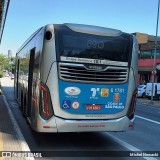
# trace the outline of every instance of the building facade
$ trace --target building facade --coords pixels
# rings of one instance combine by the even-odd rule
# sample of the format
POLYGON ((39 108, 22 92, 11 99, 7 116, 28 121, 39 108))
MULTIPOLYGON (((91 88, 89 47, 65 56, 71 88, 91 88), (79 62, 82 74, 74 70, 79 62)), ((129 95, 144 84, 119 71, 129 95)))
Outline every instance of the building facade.
POLYGON ((160 37, 157 37, 156 53, 155 50, 155 36, 150 35, 136 32, 136 33, 133 34, 137 37, 139 46, 138 70, 138 84, 145 84, 149 82, 152 82, 152 73, 154 76, 154 82, 158 82, 160 83, 160 63, 160 37), (156 55, 155 66, 157 66, 155 70, 153 72, 154 58, 154 54, 156 55))

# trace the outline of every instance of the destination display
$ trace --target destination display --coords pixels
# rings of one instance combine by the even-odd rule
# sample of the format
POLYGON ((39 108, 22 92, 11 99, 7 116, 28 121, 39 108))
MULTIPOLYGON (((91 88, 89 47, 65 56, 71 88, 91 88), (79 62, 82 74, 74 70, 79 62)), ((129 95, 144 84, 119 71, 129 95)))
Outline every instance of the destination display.
POLYGON ((128 66, 128 62, 113 61, 107 60, 94 59, 86 58, 71 57, 69 57, 61 56, 60 59, 62 61, 71 62, 84 63, 99 64, 110 65, 117 66, 115 65, 122 66, 128 66))

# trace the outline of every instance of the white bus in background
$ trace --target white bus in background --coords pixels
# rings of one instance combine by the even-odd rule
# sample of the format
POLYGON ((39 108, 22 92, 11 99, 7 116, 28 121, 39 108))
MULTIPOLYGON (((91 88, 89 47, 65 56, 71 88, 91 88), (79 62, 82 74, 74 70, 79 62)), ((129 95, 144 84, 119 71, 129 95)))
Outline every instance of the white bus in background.
MULTIPOLYGON (((153 98, 158 99, 160 99, 160 83, 153 83, 153 98)), ((146 97, 149 99, 151 99, 152 93, 152 83, 147 83, 146 86, 146 97)))
POLYGON ((29 122, 32 128, 38 132, 74 132, 107 131, 126 131, 126 130, 134 127, 135 100, 136 102, 137 86, 138 58, 138 45, 136 37, 134 35, 125 33, 118 30, 101 27, 87 25, 73 24, 50 24, 39 29, 26 41, 18 51, 16 55, 16 60, 15 91, 15 96, 24 115, 29 122))

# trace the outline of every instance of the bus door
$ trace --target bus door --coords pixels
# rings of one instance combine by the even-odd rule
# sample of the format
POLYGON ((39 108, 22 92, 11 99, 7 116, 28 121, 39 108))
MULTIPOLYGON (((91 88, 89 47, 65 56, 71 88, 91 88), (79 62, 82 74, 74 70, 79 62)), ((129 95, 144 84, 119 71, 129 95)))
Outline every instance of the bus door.
POLYGON ((32 49, 30 52, 29 68, 28 79, 28 97, 27 95, 28 99, 28 103, 27 107, 26 112, 27 117, 31 117, 31 105, 32 95, 32 91, 33 77, 33 71, 34 61, 35 53, 35 49, 32 49))

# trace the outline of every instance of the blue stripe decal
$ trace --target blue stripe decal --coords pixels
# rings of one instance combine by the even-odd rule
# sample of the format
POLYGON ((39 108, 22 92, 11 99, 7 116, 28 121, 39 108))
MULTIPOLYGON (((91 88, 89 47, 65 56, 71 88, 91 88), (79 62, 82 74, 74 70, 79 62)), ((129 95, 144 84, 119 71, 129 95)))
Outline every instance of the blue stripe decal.
POLYGON ((112 114, 117 113, 123 111, 125 107, 127 94, 128 88, 128 83, 115 85, 89 84, 85 84, 69 82, 59 80, 59 87, 60 107, 67 112, 77 114, 112 114))

